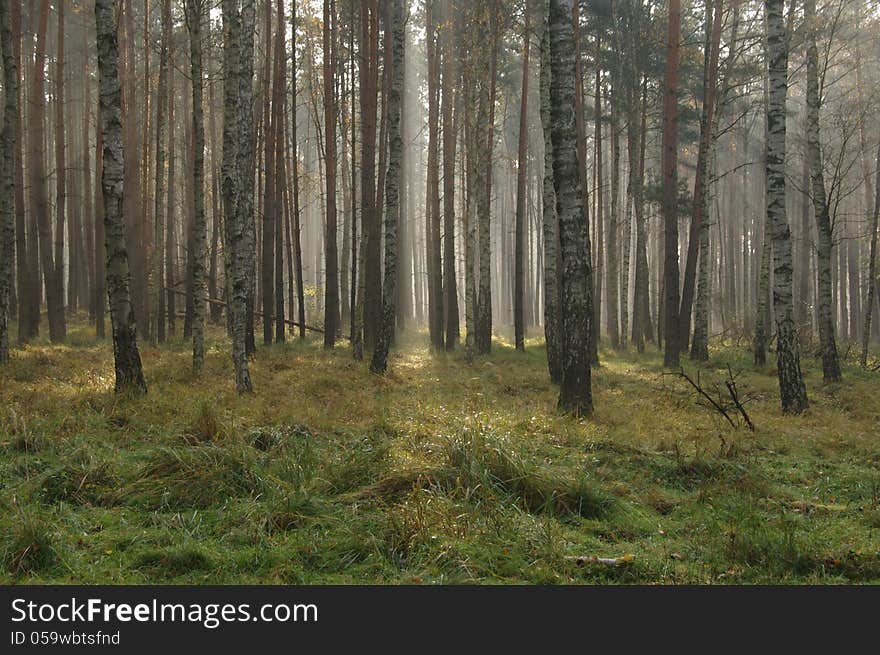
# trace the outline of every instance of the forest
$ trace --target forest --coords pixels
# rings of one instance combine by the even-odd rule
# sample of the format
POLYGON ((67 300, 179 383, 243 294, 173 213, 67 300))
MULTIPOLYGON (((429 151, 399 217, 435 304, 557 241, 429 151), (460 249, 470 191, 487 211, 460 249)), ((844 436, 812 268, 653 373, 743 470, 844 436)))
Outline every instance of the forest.
POLYGON ((0 581, 7 584, 880 584, 880 274, 877 253, 880 210, 880 8, 869 0, 0 0, 2 131, 0 135, 0 581))

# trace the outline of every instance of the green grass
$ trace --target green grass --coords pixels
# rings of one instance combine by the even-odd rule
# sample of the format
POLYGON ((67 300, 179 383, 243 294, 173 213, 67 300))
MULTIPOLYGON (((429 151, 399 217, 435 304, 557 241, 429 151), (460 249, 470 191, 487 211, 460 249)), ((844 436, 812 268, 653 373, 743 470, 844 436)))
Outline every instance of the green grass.
POLYGON ((524 355, 497 338, 491 355, 467 365, 462 355, 430 356, 424 335, 403 335, 385 377, 371 376, 343 345, 328 355, 316 340, 260 348, 251 364, 256 394, 242 397, 235 394, 227 341, 213 328, 202 377, 192 376, 187 342, 141 348, 150 392, 144 399, 114 396, 111 346, 93 341, 88 326, 74 322, 69 345, 53 346, 41 341, 15 351, 0 380, 0 581, 29 583, 879 583, 880 574, 880 374, 863 372, 847 361, 842 384, 822 386, 819 362, 804 359, 811 408, 800 418, 781 415, 773 368, 754 370, 748 351, 716 343, 710 364, 698 366, 703 382, 723 381, 728 365, 740 373, 738 387, 755 398, 747 407, 758 431, 736 430, 701 406, 685 381, 663 371, 660 355, 601 351, 602 367, 593 373, 596 415, 582 421, 557 414, 541 340, 529 341, 524 355), (634 556, 617 567, 584 558, 634 556))

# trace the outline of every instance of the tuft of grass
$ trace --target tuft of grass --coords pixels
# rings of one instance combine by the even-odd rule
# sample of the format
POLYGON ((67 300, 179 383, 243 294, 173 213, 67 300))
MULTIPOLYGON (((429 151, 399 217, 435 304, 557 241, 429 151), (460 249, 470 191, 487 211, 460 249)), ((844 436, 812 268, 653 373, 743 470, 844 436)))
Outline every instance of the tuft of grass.
POLYGON ((133 567, 141 570, 145 569, 162 577, 175 577, 198 571, 211 571, 215 566, 210 557, 197 548, 191 547, 182 547, 163 550, 151 550, 139 554, 134 561, 133 567))
POLYGON ((184 434, 184 439, 189 443, 193 445, 203 443, 217 443, 221 441, 226 433, 215 408, 213 404, 204 401, 200 404, 195 418, 191 426, 184 434))
POLYGON ((472 430, 467 430, 447 443, 447 464, 455 474, 457 483, 463 486, 468 492, 493 489, 514 497, 529 511, 535 513, 547 513, 557 516, 580 516, 586 518, 604 517, 614 506, 614 499, 586 476, 574 474, 564 475, 554 474, 530 462, 519 452, 503 441, 472 430))
POLYGON ((334 493, 342 493, 349 492, 378 481, 387 469, 390 450, 390 444, 385 433, 375 431, 363 436, 358 436, 338 444, 339 451, 338 458, 328 468, 327 482, 334 493))
POLYGON ((39 484, 39 496, 43 503, 50 504, 65 502, 77 505, 99 506, 112 504, 118 481, 111 468, 110 463, 84 450, 81 450, 73 454, 68 463, 53 469, 44 474, 39 484))
POLYGON ((245 449, 232 446, 200 445, 180 450, 166 446, 154 452, 138 479, 123 491, 123 496, 133 502, 154 509, 162 507, 172 509, 203 508, 223 504, 232 497, 257 495, 266 486, 253 458, 245 449))
POLYGON ((20 514, 4 531, 6 535, 2 542, 2 550, 0 550, 0 560, 8 573, 15 577, 49 572, 56 564, 58 559, 54 544, 51 526, 43 520, 26 515, 20 514))

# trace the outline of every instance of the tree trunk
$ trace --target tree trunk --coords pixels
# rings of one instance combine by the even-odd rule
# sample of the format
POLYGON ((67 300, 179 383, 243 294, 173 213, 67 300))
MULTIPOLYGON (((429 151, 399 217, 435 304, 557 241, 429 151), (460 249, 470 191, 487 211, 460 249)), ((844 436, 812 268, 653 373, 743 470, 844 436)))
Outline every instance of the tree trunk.
POLYGON ((455 261, 455 164, 457 128, 459 121, 458 113, 455 108, 458 96, 456 82, 460 79, 455 64, 453 49, 455 17, 453 12, 457 8, 451 3, 447 3, 446 19, 441 30, 443 55, 442 106, 443 143, 443 226, 444 230, 443 253, 443 282, 445 318, 445 346, 447 351, 454 351, 460 339, 460 321, 455 261))
POLYGON ((870 245, 867 283, 868 289, 864 320, 864 325, 862 333, 862 347, 860 361, 862 368, 866 368, 869 341, 871 337, 872 319, 872 314, 876 301, 876 296, 878 284, 877 265, 878 219, 880 215, 880 147, 879 145, 876 160, 876 176, 874 202, 873 216, 870 227, 870 245))
POLYGON ((562 276, 563 354, 559 408, 578 415, 586 415, 592 413, 591 368, 591 348, 590 255, 584 248, 588 234, 586 206, 580 177, 575 110, 576 106, 576 48, 572 17, 573 0, 550 0, 549 24, 550 40, 550 90, 554 185, 559 228, 562 276))
POLYGON ((673 368, 679 367, 679 280, 677 177, 678 86, 681 32, 681 13, 680 0, 670 0, 669 5, 667 55, 663 103, 663 151, 662 164, 664 235, 664 287, 665 293, 664 314, 665 318, 664 333, 665 338, 664 367, 673 368))
POLYGON ((293 182, 293 251, 296 280, 296 288, 299 325, 299 336, 300 340, 305 340, 305 308, 301 240, 300 209, 299 170, 297 132, 297 87, 296 42, 297 22, 296 3, 292 3, 291 8, 291 50, 293 59, 292 74, 292 99, 291 138, 293 150, 293 168, 292 172, 293 182))
POLYGON ((3 127, 0 133, 0 364, 10 359, 8 327, 10 296, 13 283, 13 262, 15 251, 14 169, 16 144, 18 137, 18 63, 13 53, 10 3, 17 0, 0 0, 0 45, 2 49, 3 85, 5 97, 3 127))
POLYGON ((767 53, 769 84, 767 116, 767 130, 768 136, 766 174, 767 217, 772 237, 773 286, 773 303, 777 333, 777 364, 782 410, 786 413, 798 414, 806 409, 808 402, 800 365, 798 338, 793 318, 792 297, 792 266, 790 230, 786 214, 786 180, 785 176, 786 138, 786 109, 788 61, 788 42, 782 16, 783 0, 765 0, 767 27, 767 53))
POLYGON ((168 120, 168 142, 167 146, 168 160, 168 187, 166 207, 166 217, 165 250, 166 255, 165 268, 165 284, 167 288, 166 306, 167 310, 167 328, 169 336, 174 336, 176 332, 176 307, 175 278, 177 274, 177 224, 175 220, 176 204, 176 149, 174 113, 175 102, 174 83, 174 66, 169 66, 168 120))
POLYGON ((429 333, 432 348, 440 352, 444 347, 442 278, 440 232, 439 159, 438 145, 439 140, 440 60, 438 27, 440 22, 435 14, 435 0, 429 0, 426 6, 427 43, 428 129, 425 226, 426 230, 425 248, 428 277, 428 311, 429 333))
POLYGON ((153 346, 165 339, 165 318, 162 311, 165 283, 163 279, 163 261, 165 181, 165 113, 168 102, 168 52, 172 27, 170 0, 163 0, 162 11, 162 34, 160 46, 159 77, 157 94, 156 125, 156 149, 155 170, 156 174, 153 217, 154 225, 153 286, 153 323, 150 335, 150 342, 153 346))
POLYGON ((49 10, 49 0, 42 0, 39 14, 34 61, 29 100, 28 143, 29 156, 28 169, 30 181, 30 210, 38 238, 39 256, 46 296, 51 342, 60 342, 64 337, 63 299, 57 285, 56 271, 53 254, 52 231, 48 197, 46 164, 43 151, 45 140, 45 108, 46 102, 44 90, 45 77, 43 73, 45 62, 46 36, 49 10))
MULTIPOLYGON (((242 196, 245 192, 242 175, 249 171, 246 152, 250 145, 249 140, 243 143, 246 134, 239 121, 239 113, 250 114, 250 101, 241 90, 251 85, 251 78, 241 69, 246 55, 243 51, 243 17, 236 0, 223 0, 222 6, 224 38, 224 117, 223 132, 222 193, 224 202, 226 259, 229 310, 232 326, 232 345, 235 370, 236 388, 240 393, 252 391, 246 351, 246 329, 248 297, 250 292, 250 281, 248 269, 252 264, 248 251, 250 236, 242 196), (248 77, 243 83, 241 77, 248 77)), ((253 8, 251 4, 248 19, 252 30, 253 8)))
POLYGON ((205 212, 204 185, 204 167, 205 137, 203 104, 202 23, 204 16, 203 0, 187 0, 187 24, 189 32, 193 111, 192 118, 193 140, 193 198, 194 202, 192 283, 193 291, 193 320, 192 324, 193 350, 192 364, 194 372, 198 374, 202 368, 204 360, 204 344, 207 304, 207 226, 205 212))
MULTIPOLYGON (((66 156, 66 133, 64 117, 64 99, 65 3, 57 4, 57 25, 55 91, 55 156, 56 198, 55 211, 56 215, 54 239, 54 262, 55 268, 50 274, 47 270, 46 279, 52 277, 58 302, 55 320, 57 341, 63 340, 66 335, 66 321, 64 311, 64 281, 65 267, 64 263, 67 181, 66 156)), ((52 323, 50 317, 50 336, 52 331, 52 323)))
POLYGON ((277 2, 277 29, 275 39, 275 68, 273 78, 273 100, 272 104, 275 139, 275 193, 274 204, 276 209, 274 242, 275 246, 274 257, 274 294, 275 342, 285 342, 284 279, 283 263, 284 243, 284 221, 285 211, 284 207, 285 175, 285 123, 286 107, 285 103, 286 71, 284 3, 277 2))
POLYGON ((553 150, 551 124, 550 85, 550 54, 549 27, 547 21, 546 0, 542 0, 543 18, 541 49, 540 93, 540 109, 544 146, 543 178, 542 183, 542 217, 544 300, 544 329, 550 379, 554 384, 562 384, 562 340, 561 332, 562 322, 560 304, 560 286, 559 281, 561 269, 558 265, 559 244, 559 236, 553 173, 553 150))
POLYGON ((401 109, 404 80, 405 34, 403 0, 392 0, 386 6, 393 17, 386 17, 386 21, 393 24, 391 37, 392 57, 391 83, 388 104, 389 165, 385 181, 385 253, 383 291, 382 326, 376 347, 373 352, 370 369, 374 373, 384 373, 387 367, 387 357, 393 334, 395 319, 395 286, 397 279, 397 261, 398 253, 397 230, 399 210, 399 190, 401 178, 401 161, 403 146, 401 131, 401 109))
POLYGON ((807 30, 806 40, 807 78, 806 90, 807 113, 807 139, 811 168, 811 187, 818 238, 817 242, 818 296, 818 322, 823 370, 823 378, 826 383, 840 381, 841 373, 835 337, 833 310, 831 264, 832 244, 832 226, 825 186, 820 138, 819 118, 821 102, 818 74, 818 52, 816 44, 816 21, 815 0, 804 0, 804 20, 807 30))
POLYGON ((519 123, 517 176, 517 190, 515 228, 515 257, 514 316, 515 348, 524 352, 524 318, 523 313, 524 291, 524 254, 526 187, 526 172, 528 152, 528 92, 531 27, 529 1, 525 0, 525 14, 522 77, 522 88, 519 123))
POLYGON ((127 391, 146 393, 147 388, 143 375, 137 343, 135 318, 129 293, 129 271, 126 244, 125 224, 123 216, 124 158, 122 135, 122 114, 121 89, 118 74, 117 12, 115 0, 96 0, 95 4, 100 88, 100 115, 103 139, 103 167, 101 181, 103 191, 107 285, 110 307, 116 375, 115 388, 117 393, 127 391))
MULTIPOLYGON (((708 240, 708 234, 703 235, 703 226, 708 220, 707 174, 714 130, 713 125, 717 87, 718 63, 722 24, 722 10, 723 0, 715 0, 714 12, 707 3, 706 14, 706 39, 704 51, 703 91, 704 95, 700 126, 701 130, 694 185, 692 218, 690 228, 679 317, 678 347, 682 350, 687 348, 689 340, 692 308, 696 283, 698 259, 703 242, 708 240)), ((708 359, 707 344, 701 342, 691 354, 693 359, 708 359)))
POLYGON ((483 173, 483 180, 478 189, 478 211, 479 287, 476 308, 476 350, 481 354, 488 354, 491 349, 492 327, 491 238, 491 195, 493 171, 494 123, 498 51, 499 46, 498 9, 497 0, 485 0, 481 5, 481 12, 488 15, 489 32, 488 37, 488 49, 489 79, 484 81, 481 93, 481 108, 479 114, 481 118, 478 122, 478 141, 483 151, 482 165, 485 169, 483 173))
MULTIPOLYGON (((16 85, 18 110, 14 119, 14 131, 19 137, 14 145, 14 162, 16 257, 16 272, 19 308, 18 315, 18 341, 21 345, 38 334, 40 294, 38 279, 38 272, 32 264, 36 256, 35 232, 28 233, 28 226, 25 207, 24 161, 23 156, 26 137, 22 124, 22 115, 24 84, 16 85)), ((9 0, 11 7, 11 34, 12 58, 19 75, 23 74, 21 46, 22 31, 21 24, 22 3, 9 0)))

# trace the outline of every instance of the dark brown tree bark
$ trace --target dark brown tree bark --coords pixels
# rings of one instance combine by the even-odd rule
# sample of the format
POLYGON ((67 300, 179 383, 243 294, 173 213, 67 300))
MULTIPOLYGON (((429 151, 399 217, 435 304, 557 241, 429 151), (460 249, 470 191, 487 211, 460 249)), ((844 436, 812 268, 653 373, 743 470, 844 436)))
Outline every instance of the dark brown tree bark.
POLYGON ((662 173, 663 185, 664 256, 664 334, 665 338, 664 365, 669 368, 679 368, 679 281, 677 179, 678 88, 681 30, 681 13, 680 0, 669 0, 667 43, 667 55, 663 101, 662 173))
POLYGON ((523 307, 524 297, 524 240, 526 201, 526 172, 528 152, 528 111, 529 72, 531 28, 530 6, 528 0, 526 0, 524 11, 524 36, 522 74, 522 85, 519 124, 517 178, 517 191, 515 225, 514 300, 514 320, 515 346, 517 350, 524 351, 524 311, 523 307))
POLYGON ((10 359, 9 344, 9 321, 10 297, 13 284, 13 262, 15 251, 14 170, 16 144, 18 137, 16 129, 18 121, 18 63, 14 55, 12 44, 12 20, 9 3, 17 0, 0 0, 0 46, 2 50, 3 87, 5 96, 2 133, 0 131, 0 364, 10 359))
POLYGON ((334 348, 338 328, 339 308, 338 255, 337 238, 337 197, 336 171, 337 165, 335 76, 336 58, 333 46, 332 31, 336 25, 336 13, 334 0, 324 0, 324 28, 323 33, 324 55, 323 69, 326 187, 325 269, 324 338, 324 349, 334 348))
POLYGON ((444 23, 441 28, 442 60, 442 97, 443 161, 443 302, 445 313, 445 345, 447 352, 455 349, 460 339, 460 319, 455 261, 455 164, 458 116, 455 108, 458 100, 457 83, 459 78, 454 51, 456 17, 454 13, 459 8, 452 2, 447 2, 444 23))

